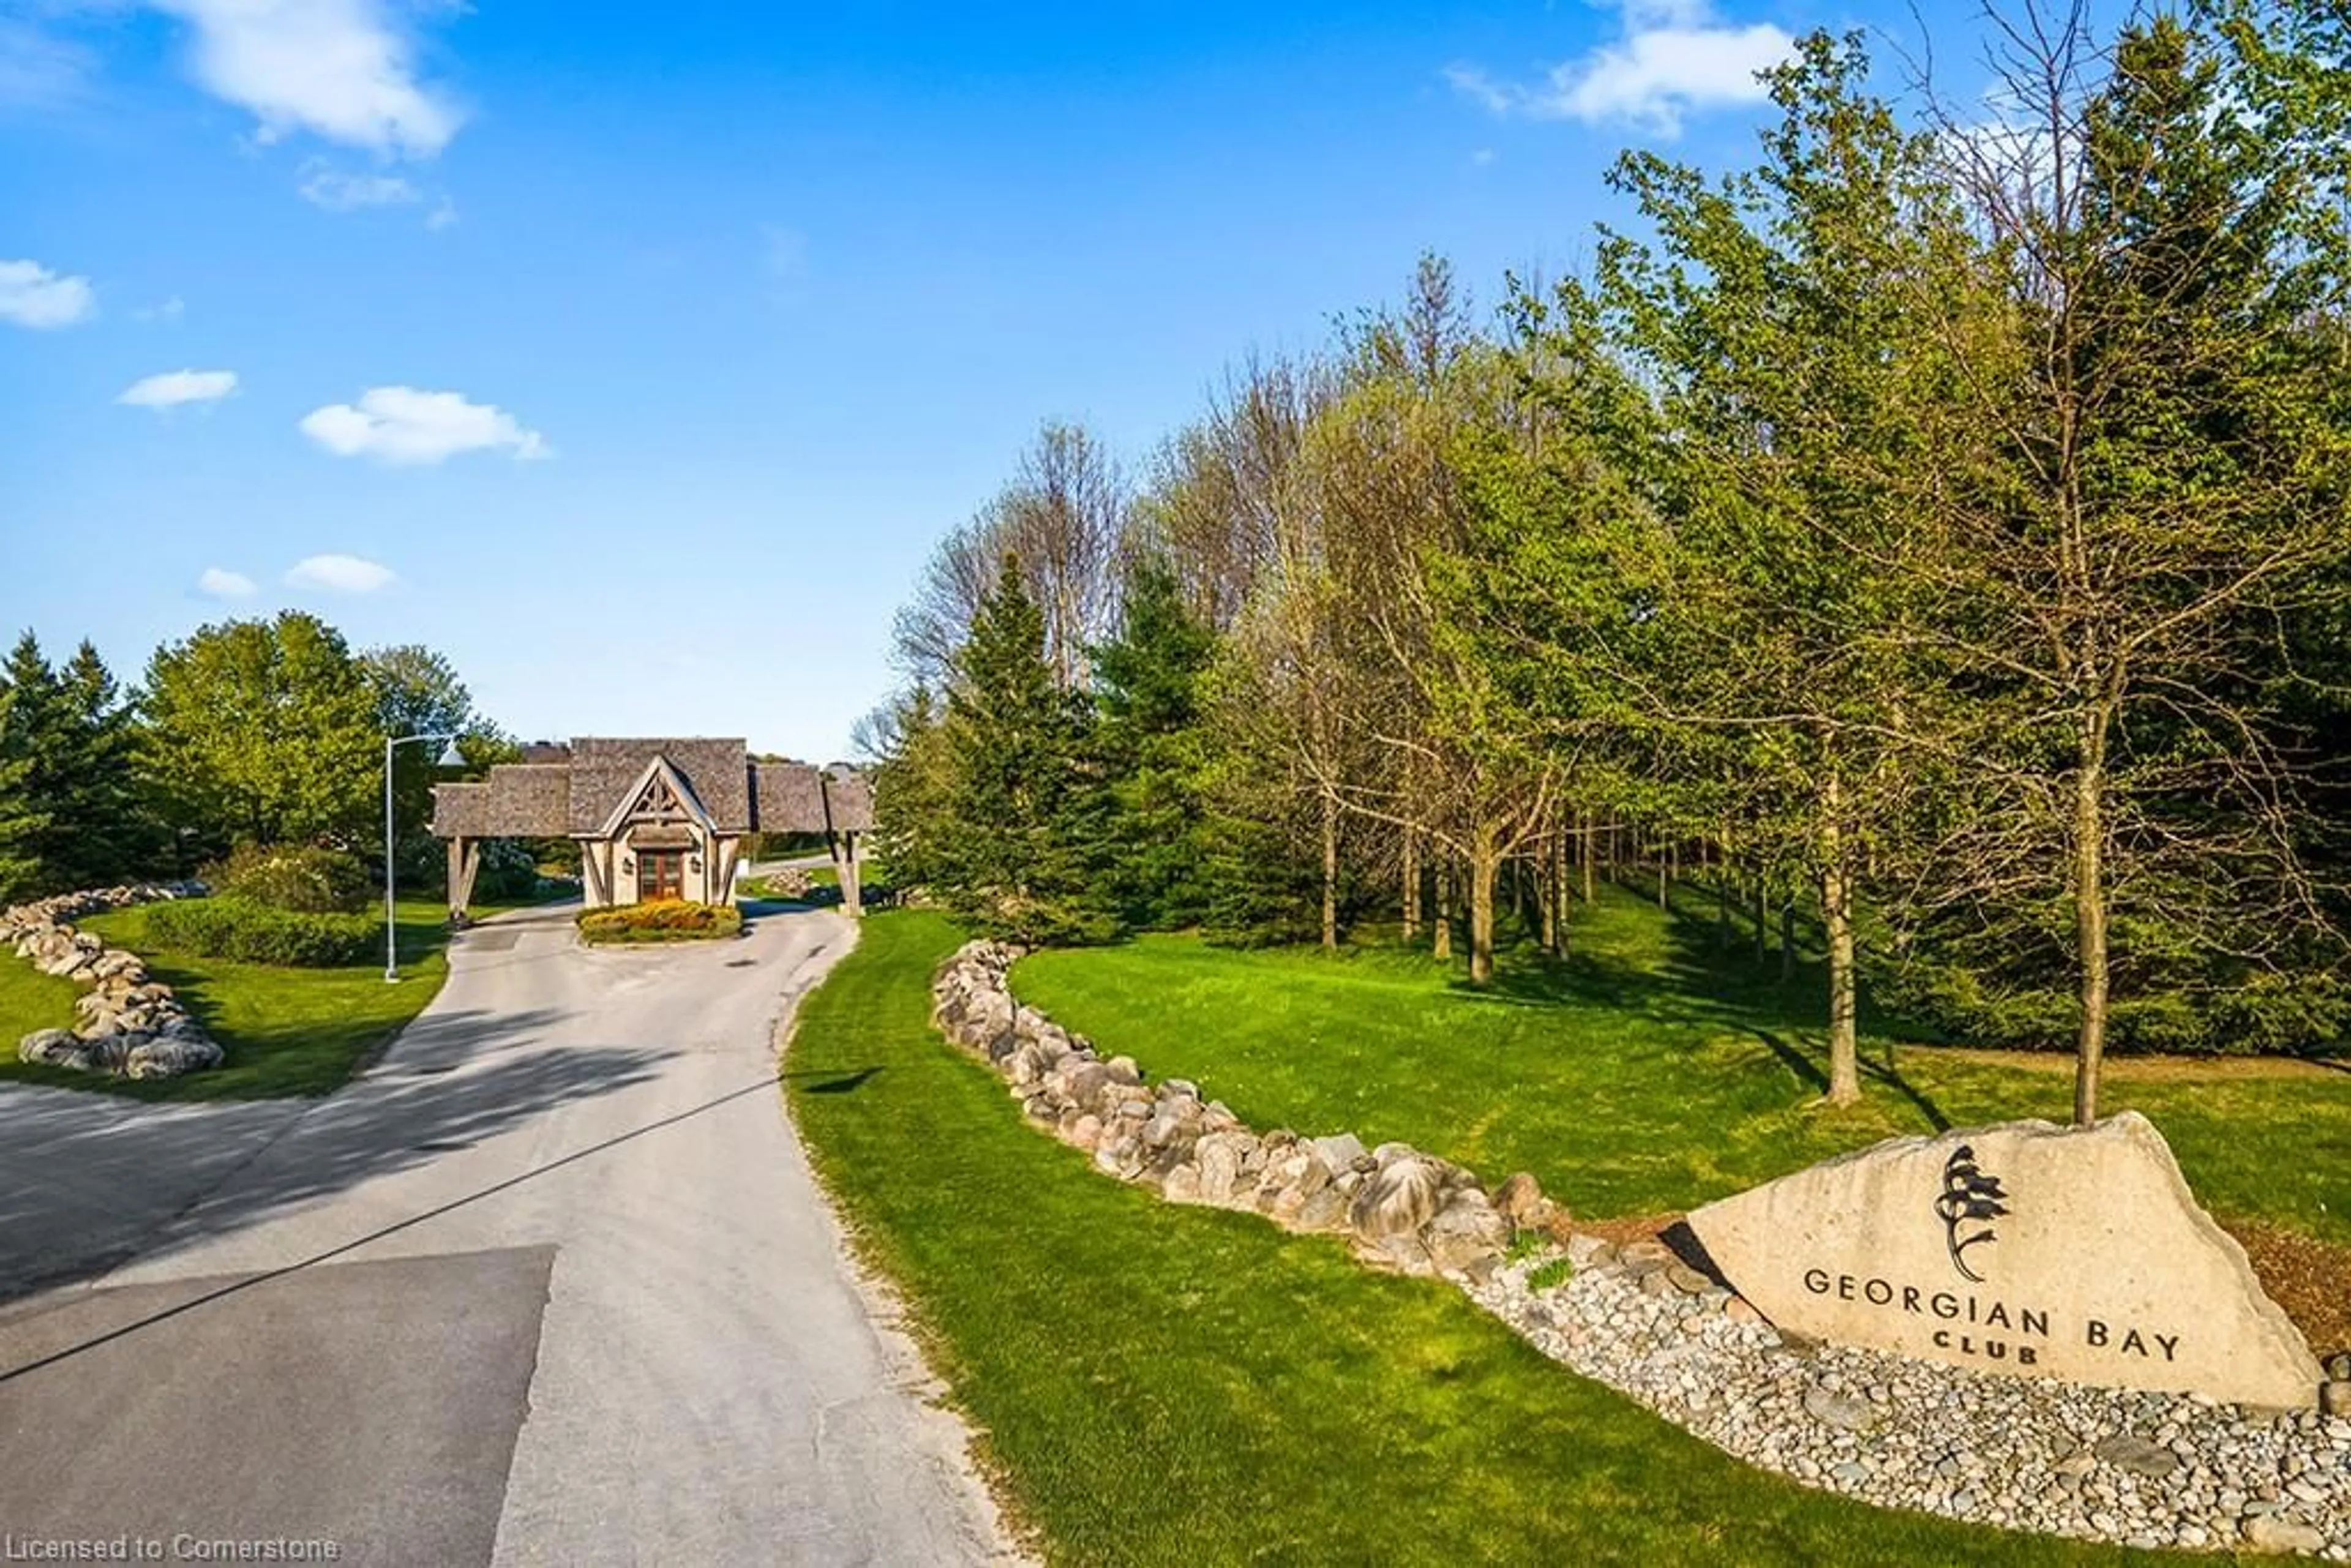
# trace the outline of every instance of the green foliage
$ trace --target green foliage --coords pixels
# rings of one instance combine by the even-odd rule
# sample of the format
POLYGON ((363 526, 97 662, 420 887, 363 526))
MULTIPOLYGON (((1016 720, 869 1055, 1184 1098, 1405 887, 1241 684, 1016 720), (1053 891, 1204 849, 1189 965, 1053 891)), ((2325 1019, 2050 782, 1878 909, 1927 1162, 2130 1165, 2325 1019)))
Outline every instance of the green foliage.
POLYGON ((131 767, 134 738, 131 711, 93 646, 85 641, 63 668, 52 669, 29 631, 18 640, 0 674, 0 897, 19 898, 123 881, 148 871, 157 856, 158 837, 135 786, 131 767))
POLYGON ((688 901, 666 900, 651 903, 582 911, 576 921, 583 941, 596 945, 651 944, 733 937, 740 934, 744 916, 735 904, 706 904, 688 901))
POLYGON ((538 895, 542 878, 538 859, 529 841, 508 839, 492 839, 483 843, 480 864, 475 876, 474 896, 486 902, 527 901, 538 895))
MULTIPOLYGON (((2071 1094, 2069 1063, 2062 1057, 1999 1057, 1915 1045, 1864 995, 1864 1103, 1845 1109, 1821 1103, 1826 1053, 1817 1022, 1791 992, 1717 946, 1708 901, 1677 898, 1673 913, 1604 883, 1597 904, 1579 907, 1579 952, 1564 964, 1526 948, 1504 953, 1492 993, 1467 989, 1458 968, 1384 943, 1330 955, 1310 950, 1225 952, 1184 936, 1149 936, 1115 947, 1029 956, 1012 973, 1021 1000, 1157 1075, 1192 1079, 1253 1126, 1349 1127, 1370 1143, 1402 1140, 1491 1176, 1523 1168, 1582 1218, 1644 1217, 1683 1211, 1880 1139, 2032 1117, 2063 1117, 2071 1094)), ((2351 1075, 2303 1062, 2125 1061, 2109 1063, 2112 1107, 2139 1110, 2164 1132, 2199 1199, 2225 1221, 2252 1219, 2351 1244, 2351 1075)))
MULTIPOLYGON (((34 762, 13 747, 0 744, 0 905, 37 895, 44 880, 40 841, 49 818, 38 809, 30 788, 34 776, 34 762)), ((11 734, 17 695, 13 685, 0 686, 0 738, 11 734)))
POLYGON ((339 632, 309 614, 288 610, 271 622, 242 621, 206 626, 183 642, 159 648, 147 671, 145 706, 152 729, 146 761, 175 821, 193 829, 200 847, 216 854, 236 841, 270 843, 324 841, 353 845, 381 835, 381 744, 378 695, 339 632))
POLYGON ((1101 855, 1102 885, 1120 922, 1129 927, 1171 929, 1196 925, 1208 914, 1214 895, 1203 853, 1204 801, 1201 779, 1209 742, 1203 729, 1198 688, 1216 650, 1215 633, 1187 612, 1174 573, 1164 560, 1145 556, 1127 575, 1119 635, 1093 652, 1100 718, 1095 730, 1095 759, 1109 786, 1109 808, 1101 855))
POLYGON ((1113 928, 1091 895, 1091 859, 1105 802, 1089 767, 1090 716, 1082 697, 1061 688, 1045 656, 1045 619, 1025 591, 1016 561, 1008 557, 956 662, 957 679, 943 718, 944 797, 916 861, 931 873, 925 884, 948 907, 990 933, 1030 944, 1098 940, 1113 928))
POLYGON ((366 866, 352 853, 312 845, 276 846, 241 845, 224 861, 204 869, 200 876, 216 894, 303 914, 354 913, 365 908, 371 888, 366 866))
POLYGON ((331 968, 362 964, 381 950, 385 932, 381 922, 366 915, 303 913, 234 894, 154 904, 146 918, 147 934, 167 947, 193 956, 281 967, 331 968))
MULTIPOLYGON (((434 899, 402 903, 398 909, 402 982, 384 981, 380 926, 366 961, 338 968, 293 968, 207 957, 170 947, 153 935, 149 920, 169 904, 148 904, 90 917, 79 924, 118 947, 139 954, 153 976, 172 987, 228 1056, 222 1068, 163 1081, 120 1079, 0 1060, 0 1081, 31 1082, 141 1101, 213 1101, 327 1094, 345 1084, 353 1070, 432 1001, 446 974, 444 906, 434 899)), ((36 1028, 66 1026, 71 1022, 71 1000, 25 989, 34 980, 78 993, 80 988, 40 976, 28 966, 0 951, 0 1040, 13 1040, 36 1028)))
POLYGON ((1574 1271, 1573 1264, 1566 1257, 1561 1256, 1548 1260, 1529 1272, 1526 1282, 1529 1290, 1535 1292, 1547 1291, 1565 1283, 1573 1277, 1574 1271))

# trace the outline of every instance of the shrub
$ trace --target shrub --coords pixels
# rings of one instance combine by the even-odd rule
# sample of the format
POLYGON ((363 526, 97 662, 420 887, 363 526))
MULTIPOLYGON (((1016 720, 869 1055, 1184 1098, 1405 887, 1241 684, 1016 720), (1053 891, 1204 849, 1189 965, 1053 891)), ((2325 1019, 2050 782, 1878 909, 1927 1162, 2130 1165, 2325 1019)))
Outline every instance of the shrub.
POLYGON ((193 955, 283 967, 340 967, 365 962, 378 952, 383 930, 371 916, 350 914, 310 914, 278 907, 232 894, 207 898, 158 904, 148 910, 144 931, 153 944, 193 955))
POLYGON ((742 912, 733 904, 709 904, 681 901, 664 901, 626 906, 583 911, 577 920, 583 940, 594 944, 652 943, 730 937, 741 932, 742 912))
POLYGON ((345 852, 310 845, 246 845, 237 847, 225 861, 204 870, 202 878, 218 893, 281 910, 313 915, 357 912, 366 907, 372 892, 367 869, 357 857, 345 852))
POLYGON ((478 901, 506 901, 530 897, 536 894, 541 879, 537 861, 529 847, 519 840, 494 839, 483 843, 481 860, 473 892, 478 901))

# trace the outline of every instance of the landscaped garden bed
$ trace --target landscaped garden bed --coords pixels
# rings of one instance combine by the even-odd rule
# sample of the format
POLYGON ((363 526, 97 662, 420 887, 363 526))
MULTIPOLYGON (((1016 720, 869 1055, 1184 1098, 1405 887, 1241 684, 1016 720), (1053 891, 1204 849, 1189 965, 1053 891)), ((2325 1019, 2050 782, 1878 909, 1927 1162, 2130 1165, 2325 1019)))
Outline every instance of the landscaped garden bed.
POLYGON ((582 940, 591 945, 639 945, 731 938, 740 935, 744 915, 737 905, 668 900, 583 911, 577 920, 582 940))
MULTIPOLYGON (((1102 1179, 1083 1155, 1039 1135, 1008 1110, 997 1075, 950 1051, 927 1025, 931 974, 961 938, 941 917, 909 912, 869 920, 859 946, 805 1006, 786 1065, 794 1116, 867 1255, 902 1285, 1012 1508, 1054 1562, 1245 1561, 1416 1563, 1713 1560, 1759 1563, 2083 1562, 2116 1560, 2116 1550, 1887 1511, 1803 1489, 1741 1464, 1597 1384, 1565 1373, 1447 1284, 1363 1270, 1332 1240, 1284 1235, 1253 1215, 1164 1204, 1142 1188, 1102 1179)), ((1311 1124, 1372 1126, 1360 1115, 1311 1124)))

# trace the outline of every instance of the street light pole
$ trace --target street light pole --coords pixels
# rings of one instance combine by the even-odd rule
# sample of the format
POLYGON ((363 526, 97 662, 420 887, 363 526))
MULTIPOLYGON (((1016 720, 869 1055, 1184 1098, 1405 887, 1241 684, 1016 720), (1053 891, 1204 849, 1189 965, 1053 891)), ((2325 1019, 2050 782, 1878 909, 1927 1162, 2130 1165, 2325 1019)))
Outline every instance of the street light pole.
POLYGON ((386 938, 386 963, 384 978, 388 984, 398 981, 394 854, 395 832, 393 789, 393 766, 395 747, 402 745, 430 741, 449 742, 439 760, 442 766, 462 766, 463 758, 456 749, 455 733, 429 733, 386 738, 384 747, 383 780, 384 789, 384 865, 386 938))

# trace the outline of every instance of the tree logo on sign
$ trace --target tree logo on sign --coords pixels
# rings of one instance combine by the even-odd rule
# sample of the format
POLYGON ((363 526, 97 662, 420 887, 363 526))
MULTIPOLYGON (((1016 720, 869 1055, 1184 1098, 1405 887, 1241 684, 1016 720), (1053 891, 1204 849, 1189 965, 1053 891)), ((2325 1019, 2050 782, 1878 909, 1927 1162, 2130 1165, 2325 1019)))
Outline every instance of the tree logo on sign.
POLYGON ((2005 1204, 2006 1195, 1998 1178, 1980 1170, 1971 1145, 1962 1145, 1954 1151, 1943 1168, 1943 1189, 1934 1206, 1946 1229, 1948 1251, 1958 1272, 1970 1281, 1983 1282, 1982 1278, 1970 1267, 1965 1255, 1970 1248, 1996 1239, 1990 1221, 2011 1212, 2005 1204))

